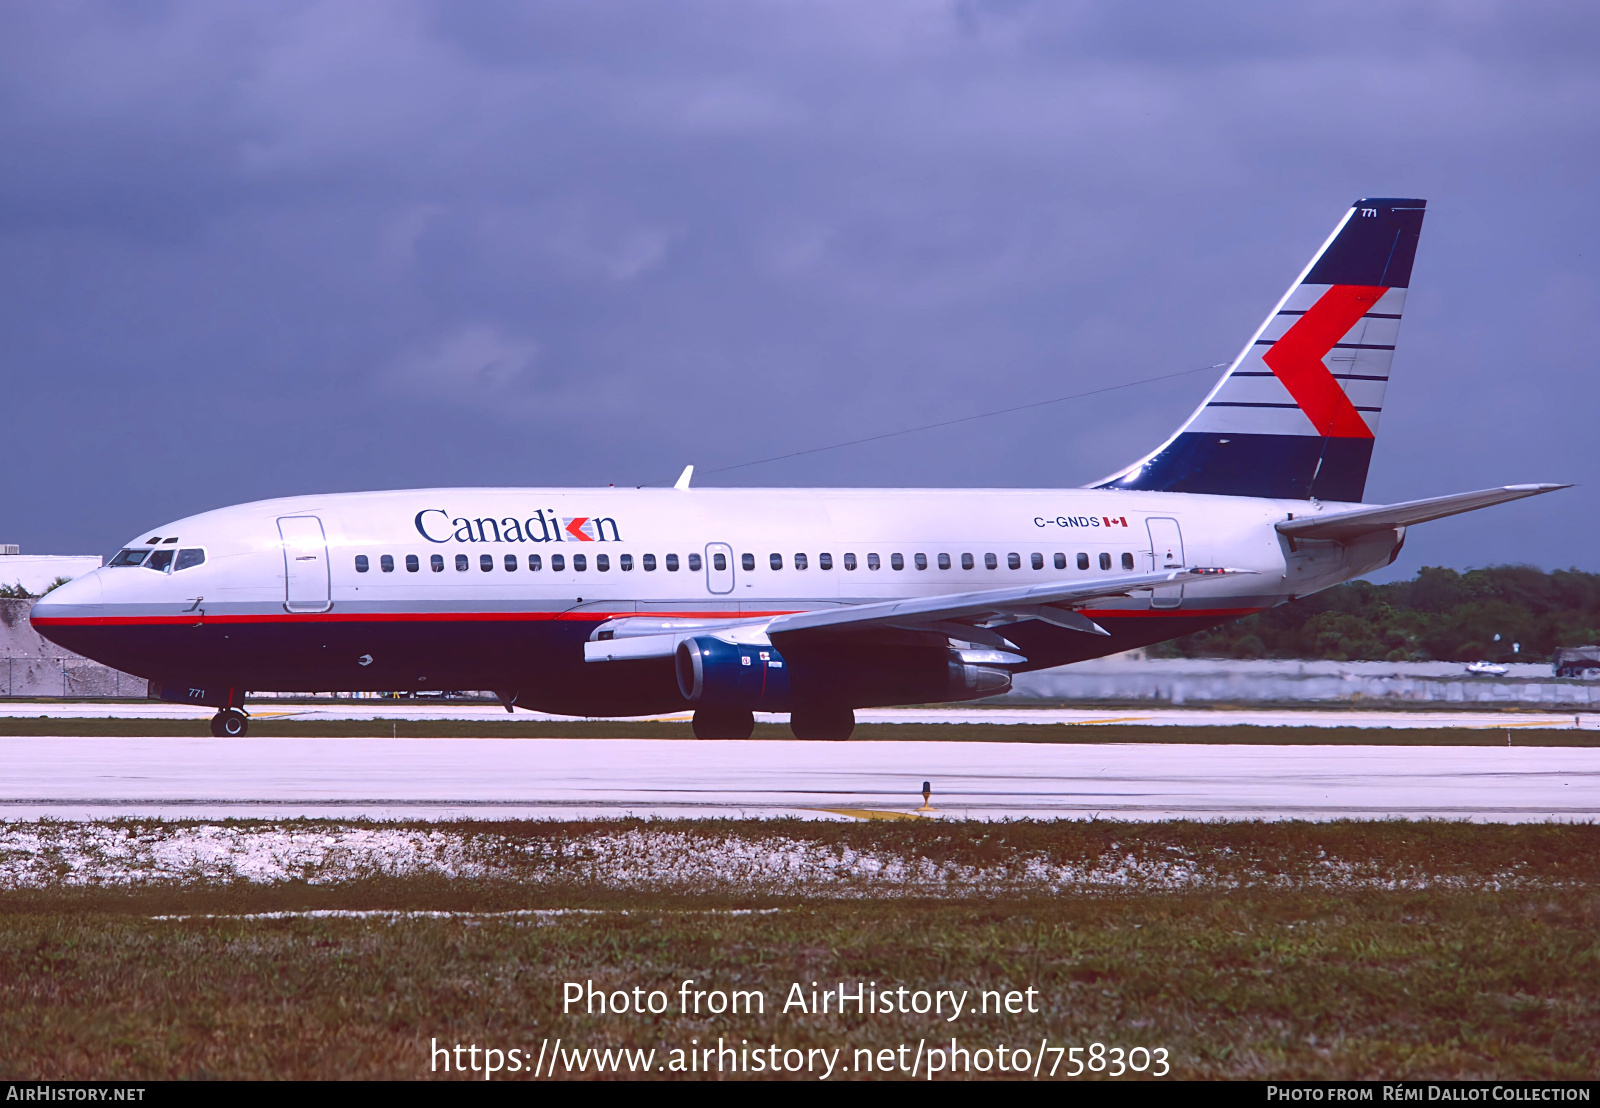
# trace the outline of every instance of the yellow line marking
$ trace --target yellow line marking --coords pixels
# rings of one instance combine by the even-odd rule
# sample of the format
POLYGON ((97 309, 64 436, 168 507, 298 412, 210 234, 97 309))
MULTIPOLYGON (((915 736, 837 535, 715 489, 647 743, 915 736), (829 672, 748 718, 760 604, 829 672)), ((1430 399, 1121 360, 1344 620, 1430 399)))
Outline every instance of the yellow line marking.
POLYGON ((1144 721, 1154 717, 1111 717, 1111 718, 1074 721, 1065 724, 1070 726, 1115 723, 1144 721))
POLYGON ((1561 727, 1568 728, 1572 726, 1563 720, 1548 720, 1512 723, 1505 723, 1486 725, 1480 725, 1475 729, 1503 730, 1514 728, 1520 728, 1539 727, 1548 728, 1561 727))
POLYGON ((839 808, 824 807, 808 809, 815 811, 825 812, 863 820, 912 820, 923 818, 916 812, 893 811, 852 808, 839 808))

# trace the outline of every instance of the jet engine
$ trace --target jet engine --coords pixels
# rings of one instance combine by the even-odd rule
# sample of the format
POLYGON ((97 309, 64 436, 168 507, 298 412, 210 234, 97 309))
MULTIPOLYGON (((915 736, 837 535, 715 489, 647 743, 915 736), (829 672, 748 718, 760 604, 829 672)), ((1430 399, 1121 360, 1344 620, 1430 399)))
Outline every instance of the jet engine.
POLYGON ((1023 660, 1016 656, 990 650, 860 648, 808 649, 799 658, 787 659, 767 641, 732 642, 715 635, 700 635, 680 641, 674 657, 678 687, 684 698, 695 705, 779 712, 811 704, 835 704, 851 707, 972 700, 1003 693, 1011 686, 1011 671, 1002 665, 1023 660))

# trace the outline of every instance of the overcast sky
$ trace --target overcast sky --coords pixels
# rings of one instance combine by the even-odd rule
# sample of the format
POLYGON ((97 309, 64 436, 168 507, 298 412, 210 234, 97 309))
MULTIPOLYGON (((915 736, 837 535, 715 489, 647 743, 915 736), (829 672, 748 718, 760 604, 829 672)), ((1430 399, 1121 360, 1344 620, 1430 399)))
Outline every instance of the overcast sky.
POLYGON ((808 2, 74 3, 5 0, 0 7, 0 349, 7 471, 0 493, 0 537, 35 553, 103 552, 167 519, 228 503, 295 493, 434 485, 617 485, 670 480, 692 461, 707 485, 1070 486, 1098 479, 1140 456, 1183 420, 1215 380, 1212 372, 719 475, 717 467, 1229 360, 1352 200, 1362 195, 1427 197, 1429 206, 1367 496, 1399 500, 1525 480, 1579 481, 1583 488, 1414 529, 1397 570, 1517 561, 1600 570, 1600 482, 1595 482, 1600 282, 1594 192, 1600 149, 1600 9, 1591 3, 1334 3, 808 2))

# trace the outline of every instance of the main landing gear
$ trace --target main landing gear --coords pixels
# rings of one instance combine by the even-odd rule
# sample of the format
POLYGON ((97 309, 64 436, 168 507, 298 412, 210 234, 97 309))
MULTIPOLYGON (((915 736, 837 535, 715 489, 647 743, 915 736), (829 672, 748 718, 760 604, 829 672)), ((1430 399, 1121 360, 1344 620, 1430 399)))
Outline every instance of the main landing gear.
POLYGON ((749 739, 753 733, 754 725, 753 713, 748 710, 704 707, 695 710, 693 717, 693 730, 697 739, 749 739))
POLYGON ((806 740, 835 741, 847 740, 853 732, 855 721, 852 709, 817 706, 807 708, 796 707, 791 714, 791 730, 797 739, 806 740))
POLYGON ((248 720, 243 712, 235 708, 229 708, 219 711, 210 722, 211 734, 216 737, 244 737, 248 730, 248 720))

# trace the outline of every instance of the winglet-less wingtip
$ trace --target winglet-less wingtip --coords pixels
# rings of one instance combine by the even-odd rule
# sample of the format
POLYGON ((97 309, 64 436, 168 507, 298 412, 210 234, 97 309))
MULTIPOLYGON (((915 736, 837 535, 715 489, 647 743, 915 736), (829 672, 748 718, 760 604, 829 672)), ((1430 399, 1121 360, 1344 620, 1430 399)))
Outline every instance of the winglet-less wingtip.
POLYGON ((692 476, 694 469, 694 465, 690 464, 685 467, 680 476, 675 483, 673 487, 680 490, 685 490, 689 489, 692 476))

